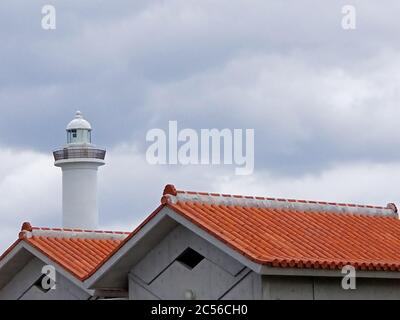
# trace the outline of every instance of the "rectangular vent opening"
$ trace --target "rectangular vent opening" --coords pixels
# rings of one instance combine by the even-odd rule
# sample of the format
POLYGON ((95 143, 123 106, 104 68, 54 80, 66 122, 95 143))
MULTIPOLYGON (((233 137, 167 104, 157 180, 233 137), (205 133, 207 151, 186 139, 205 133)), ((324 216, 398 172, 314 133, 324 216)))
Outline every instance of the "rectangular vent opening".
POLYGON ((181 263, 190 269, 192 269, 198 265, 204 258, 201 254, 189 247, 182 253, 182 254, 177 257, 176 261, 180 262, 181 263))

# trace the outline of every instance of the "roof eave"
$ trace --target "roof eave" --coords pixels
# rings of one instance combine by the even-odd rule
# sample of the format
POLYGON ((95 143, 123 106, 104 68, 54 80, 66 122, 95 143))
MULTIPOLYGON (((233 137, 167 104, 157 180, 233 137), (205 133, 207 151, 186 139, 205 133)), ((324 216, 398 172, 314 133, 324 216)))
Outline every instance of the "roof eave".
MULTIPOLYGON (((345 274, 342 273, 340 269, 316 269, 310 268, 274 267, 262 265, 260 272, 260 274, 268 276, 286 276, 323 277, 338 277, 343 278, 345 274)), ((377 278, 396 279, 400 279, 400 272, 396 271, 357 270, 356 273, 358 278, 377 278)))

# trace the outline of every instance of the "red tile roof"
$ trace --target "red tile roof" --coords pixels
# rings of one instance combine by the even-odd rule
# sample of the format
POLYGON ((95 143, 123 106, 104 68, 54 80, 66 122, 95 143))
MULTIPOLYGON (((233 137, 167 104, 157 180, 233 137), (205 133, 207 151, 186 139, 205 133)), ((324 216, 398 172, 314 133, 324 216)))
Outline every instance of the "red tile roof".
POLYGON ((0 257, 0 261, 4 257, 22 240, 28 243, 81 280, 88 278, 164 208, 168 207, 238 252, 255 262, 268 266, 323 269, 337 269, 349 264, 363 270, 385 270, 400 271, 400 222, 395 204, 389 204, 384 207, 313 201, 208 193, 177 191, 173 185, 167 185, 159 207, 131 233, 66 229, 34 228, 25 222, 18 241, 0 257))
POLYGON ((83 280, 120 244, 129 233, 124 232, 102 231, 96 231, 76 229, 43 228, 31 227, 29 223, 24 223, 17 242, 0 257, 0 260, 6 256, 19 241, 24 241, 72 274, 78 279, 83 280))
POLYGON ((397 215, 397 209, 393 204, 383 207, 331 203, 311 201, 238 196, 179 191, 172 186, 166 186, 162 203, 243 255, 258 263, 275 267, 284 267, 336 269, 348 264, 363 270, 393 270, 400 271, 400 222, 397 215))

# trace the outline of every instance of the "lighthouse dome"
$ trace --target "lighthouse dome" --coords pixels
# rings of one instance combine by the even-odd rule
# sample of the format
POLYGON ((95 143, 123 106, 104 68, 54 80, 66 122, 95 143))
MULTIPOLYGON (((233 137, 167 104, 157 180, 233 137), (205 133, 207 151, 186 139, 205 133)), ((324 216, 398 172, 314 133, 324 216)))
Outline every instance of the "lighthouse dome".
POLYGON ((92 128, 89 122, 83 118, 81 111, 77 111, 74 119, 68 124, 66 129, 67 133, 67 141, 68 145, 73 145, 73 146, 86 144, 91 144, 91 134, 92 128))
POLYGON ((92 130, 91 125, 88 121, 84 119, 81 112, 79 111, 77 111, 74 119, 68 124, 66 129, 69 131, 70 130, 77 130, 81 129, 88 130, 92 130))

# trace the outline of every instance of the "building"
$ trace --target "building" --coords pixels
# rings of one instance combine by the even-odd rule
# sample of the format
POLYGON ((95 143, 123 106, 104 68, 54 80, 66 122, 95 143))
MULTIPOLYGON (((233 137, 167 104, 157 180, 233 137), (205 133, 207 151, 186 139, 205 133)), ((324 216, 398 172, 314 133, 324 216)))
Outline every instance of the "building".
MULTIPOLYGON (((86 124, 69 130, 86 130, 74 137, 74 132, 68 132, 71 138, 86 137, 84 143, 68 140, 67 148, 55 153, 56 165, 60 154, 72 171, 63 176, 63 221, 74 226, 60 229, 36 228, 24 222, 18 239, 0 258, 0 299, 269 299, 400 299, 400 222, 396 206, 392 203, 384 207, 313 201, 182 191, 169 184, 165 187, 159 206, 131 233, 96 231, 80 228, 74 209, 87 216, 81 219, 93 227, 97 222, 97 204, 93 191, 72 192, 82 184, 75 184, 74 177, 80 169, 84 174, 78 178, 88 177, 87 186, 96 188, 97 166, 104 163, 105 151, 94 147, 89 140, 91 127, 86 124), (42 270, 49 266, 54 267, 56 288, 43 288, 43 281, 49 275, 42 270), (344 270, 355 270, 355 287, 349 288, 342 285, 345 278, 344 270), (89 198, 74 208, 65 202, 78 201, 83 194, 89 198)), ((81 113, 76 118, 81 122, 81 113)))
MULTIPOLYGON (((56 299, 81 300, 92 299, 94 295, 94 290, 86 288, 82 280, 86 278, 96 267, 106 257, 125 239, 128 234, 121 232, 99 232, 74 229, 56 229, 32 227, 29 223, 24 223, 16 241, 0 258, 0 300, 7 299, 35 300, 46 299, 56 299), (43 288, 42 283, 45 274, 43 268, 51 265, 55 270, 55 288, 43 288)), ((126 295, 120 292, 112 292, 112 297, 126 295)), ((107 293, 103 295, 108 297, 107 293)))
POLYGON ((99 265, 96 271, 84 281, 88 288, 128 288, 130 299, 330 299, 400 299, 400 255, 398 249, 400 242, 400 223, 395 206, 391 204, 386 207, 377 207, 297 200, 239 196, 177 191, 174 186, 167 185, 160 205, 123 243, 109 258, 99 265), (346 265, 352 265, 356 270, 356 290, 346 290, 342 288, 343 275, 340 270, 346 265))

